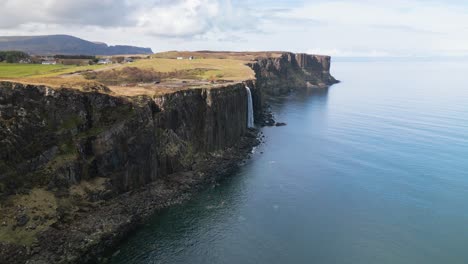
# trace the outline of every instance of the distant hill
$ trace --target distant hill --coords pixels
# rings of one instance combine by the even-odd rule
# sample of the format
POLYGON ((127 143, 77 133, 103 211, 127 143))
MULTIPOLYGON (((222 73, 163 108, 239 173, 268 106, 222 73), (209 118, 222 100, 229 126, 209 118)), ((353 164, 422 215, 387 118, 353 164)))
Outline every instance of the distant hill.
POLYGON ((139 47, 118 45, 116 46, 109 46, 104 43, 87 41, 79 38, 67 35, 46 35, 44 36, 12 36, 4 37, 0 36, 0 51, 13 50, 22 51, 36 55, 52 55, 56 54, 71 55, 103 55, 136 54, 153 54, 152 50, 149 48, 143 48, 139 47))

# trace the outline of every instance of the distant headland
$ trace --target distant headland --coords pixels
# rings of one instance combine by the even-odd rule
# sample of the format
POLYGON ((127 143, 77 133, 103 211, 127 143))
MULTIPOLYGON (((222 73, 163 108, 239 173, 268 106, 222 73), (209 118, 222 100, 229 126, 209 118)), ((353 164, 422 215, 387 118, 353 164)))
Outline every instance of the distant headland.
POLYGON ((22 51, 30 54, 39 55, 59 54, 74 55, 115 55, 138 54, 152 54, 153 52, 150 48, 146 48, 122 45, 110 46, 104 43, 87 41, 70 35, 44 35, 40 36, 0 36, 0 51, 15 50, 22 51))

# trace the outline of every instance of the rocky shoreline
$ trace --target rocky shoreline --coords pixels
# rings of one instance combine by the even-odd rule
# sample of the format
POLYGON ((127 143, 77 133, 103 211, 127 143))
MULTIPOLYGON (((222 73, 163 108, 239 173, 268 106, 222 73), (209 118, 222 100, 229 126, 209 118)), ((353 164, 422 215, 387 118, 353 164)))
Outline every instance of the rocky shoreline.
POLYGON ((98 207, 90 207, 76 214, 70 223, 62 222, 57 224, 38 235, 38 241, 29 247, 0 244, 0 264, 26 263, 31 264, 59 263, 107 263, 106 253, 116 247, 125 236, 137 228, 153 214, 159 210, 184 201, 190 198, 196 192, 206 187, 213 185, 224 177, 232 175, 246 158, 250 155, 252 148, 261 142, 257 138, 258 130, 251 129, 240 141, 237 145, 222 151, 204 156, 195 163, 196 170, 177 173, 151 183, 139 189, 133 190, 101 203, 98 207))

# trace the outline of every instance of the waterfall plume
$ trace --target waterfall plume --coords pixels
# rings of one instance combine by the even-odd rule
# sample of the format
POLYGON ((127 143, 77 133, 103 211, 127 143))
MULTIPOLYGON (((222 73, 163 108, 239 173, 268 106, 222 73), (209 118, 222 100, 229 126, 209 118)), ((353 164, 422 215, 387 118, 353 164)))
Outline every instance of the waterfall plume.
POLYGON ((248 104, 247 105, 247 114, 248 112, 247 121, 247 127, 249 128, 253 128, 254 126, 254 120, 253 105, 252 94, 250 88, 246 86, 247 96, 247 100, 248 104))

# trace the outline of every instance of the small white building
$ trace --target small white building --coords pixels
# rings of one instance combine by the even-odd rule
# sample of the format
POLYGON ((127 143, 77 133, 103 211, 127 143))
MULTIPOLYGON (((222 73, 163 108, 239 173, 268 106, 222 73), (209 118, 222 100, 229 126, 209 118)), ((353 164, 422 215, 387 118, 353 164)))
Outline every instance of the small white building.
POLYGON ((55 65, 58 63, 54 60, 44 60, 46 61, 42 61, 42 65, 55 65))
POLYGON ((96 63, 98 64, 102 64, 100 65, 107 64, 112 64, 112 61, 108 58, 104 58, 106 59, 101 59, 96 63))
POLYGON ((183 57, 177 57, 177 60, 183 60, 185 58, 183 57))

